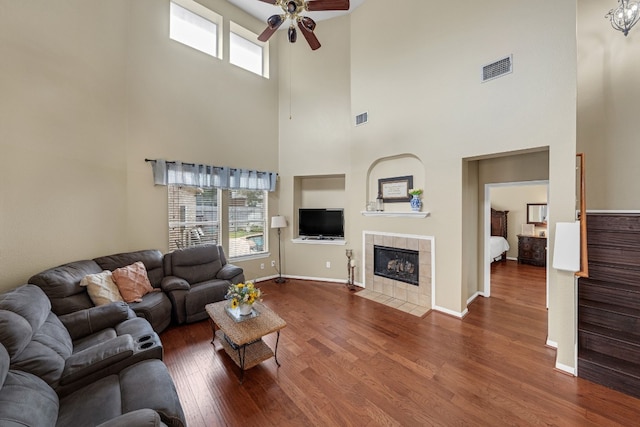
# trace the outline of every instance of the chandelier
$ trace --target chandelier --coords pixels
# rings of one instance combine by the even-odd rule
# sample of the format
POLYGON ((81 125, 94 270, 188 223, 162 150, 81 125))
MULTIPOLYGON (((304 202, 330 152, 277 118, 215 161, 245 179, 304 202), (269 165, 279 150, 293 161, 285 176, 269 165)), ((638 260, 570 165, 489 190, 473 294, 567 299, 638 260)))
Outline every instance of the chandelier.
POLYGON ((637 23, 640 18, 640 6, 638 1, 618 0, 619 4, 617 8, 610 10, 605 17, 610 19, 612 27, 617 30, 622 31, 626 37, 631 28, 637 23))

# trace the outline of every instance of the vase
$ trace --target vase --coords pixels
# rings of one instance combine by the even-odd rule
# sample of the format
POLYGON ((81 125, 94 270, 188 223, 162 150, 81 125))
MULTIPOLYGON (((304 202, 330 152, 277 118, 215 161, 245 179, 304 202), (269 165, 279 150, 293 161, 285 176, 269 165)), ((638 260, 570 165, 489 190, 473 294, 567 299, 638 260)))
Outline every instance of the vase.
POLYGON ((410 200, 410 204, 412 211, 416 211, 416 212, 421 210, 421 206, 422 206, 421 200, 418 195, 412 195, 412 199, 410 200))
POLYGON ((240 315, 246 316, 247 315, 251 314, 252 310, 252 305, 250 304, 239 304, 238 308, 240 315))

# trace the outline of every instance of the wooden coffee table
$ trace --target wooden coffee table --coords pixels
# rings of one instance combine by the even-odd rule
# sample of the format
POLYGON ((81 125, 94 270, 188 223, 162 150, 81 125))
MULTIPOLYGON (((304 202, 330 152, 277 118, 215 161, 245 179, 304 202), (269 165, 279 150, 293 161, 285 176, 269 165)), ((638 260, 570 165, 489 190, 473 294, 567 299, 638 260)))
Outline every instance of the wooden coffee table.
POLYGON ((286 326, 286 322, 270 309, 262 303, 254 303, 254 314, 249 316, 245 319, 238 319, 227 311, 229 301, 223 301, 209 304, 205 308, 210 318, 213 336, 212 343, 218 338, 224 350, 241 369, 240 384, 244 377, 244 371, 253 367, 274 356, 276 364, 280 366, 277 356, 277 352, 280 330, 286 326), (278 333, 273 351, 261 338, 275 332, 278 333))

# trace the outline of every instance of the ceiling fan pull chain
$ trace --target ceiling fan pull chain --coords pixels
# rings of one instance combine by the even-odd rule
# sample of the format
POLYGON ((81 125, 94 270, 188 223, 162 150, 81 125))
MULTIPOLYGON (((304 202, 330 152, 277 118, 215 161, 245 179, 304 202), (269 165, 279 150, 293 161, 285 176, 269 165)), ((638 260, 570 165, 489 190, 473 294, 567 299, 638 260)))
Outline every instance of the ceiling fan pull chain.
POLYGON ((291 121, 292 117, 292 63, 293 47, 291 43, 289 45, 290 53, 289 51, 290 64, 289 69, 290 73, 289 90, 289 114, 290 112, 289 118, 291 121))

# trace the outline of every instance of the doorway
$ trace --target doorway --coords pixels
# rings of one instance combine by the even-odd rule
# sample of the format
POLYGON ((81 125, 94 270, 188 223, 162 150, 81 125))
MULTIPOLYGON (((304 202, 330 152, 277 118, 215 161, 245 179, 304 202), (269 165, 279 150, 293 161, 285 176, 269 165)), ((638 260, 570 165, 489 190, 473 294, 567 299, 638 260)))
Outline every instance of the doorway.
MULTIPOLYGON (((509 245, 506 264, 494 264, 488 255, 484 257, 484 278, 483 295, 487 297, 491 296, 491 271, 509 265, 509 275, 527 274, 538 269, 544 269, 545 288, 544 293, 544 304, 547 309, 549 305, 548 296, 548 270, 549 266, 548 251, 545 256, 546 260, 543 267, 536 267, 532 269, 518 263, 518 247, 519 235, 532 233, 523 229, 523 224, 527 224, 527 205, 532 203, 541 204, 546 204, 548 200, 548 180, 512 182, 485 184, 484 199, 484 228, 483 232, 484 254, 490 254, 491 216, 491 208, 503 211, 509 211, 507 216, 508 226, 507 240, 509 245)), ((547 246, 548 233, 545 226, 537 225, 531 237, 539 244, 547 246)), ((548 205, 546 210, 550 211, 548 205)))

